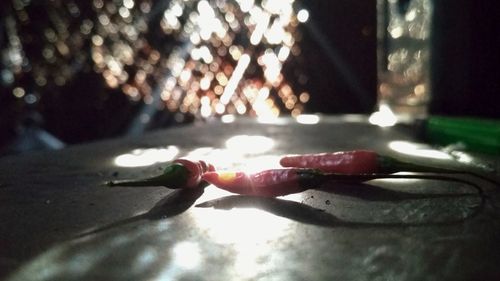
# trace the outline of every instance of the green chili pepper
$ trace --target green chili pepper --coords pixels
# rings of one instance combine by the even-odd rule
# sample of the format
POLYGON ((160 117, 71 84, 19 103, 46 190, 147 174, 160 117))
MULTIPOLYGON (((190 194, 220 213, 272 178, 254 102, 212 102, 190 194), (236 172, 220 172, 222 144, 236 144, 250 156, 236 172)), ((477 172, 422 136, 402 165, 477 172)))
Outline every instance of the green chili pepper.
POLYGON ((161 175, 145 179, 131 180, 126 180, 110 181, 106 184, 111 187, 118 186, 164 186, 172 189, 187 188, 194 188, 200 186, 200 184, 207 184, 200 178, 204 172, 215 170, 212 165, 208 165, 203 161, 192 161, 185 159, 177 159, 167 165, 161 175))

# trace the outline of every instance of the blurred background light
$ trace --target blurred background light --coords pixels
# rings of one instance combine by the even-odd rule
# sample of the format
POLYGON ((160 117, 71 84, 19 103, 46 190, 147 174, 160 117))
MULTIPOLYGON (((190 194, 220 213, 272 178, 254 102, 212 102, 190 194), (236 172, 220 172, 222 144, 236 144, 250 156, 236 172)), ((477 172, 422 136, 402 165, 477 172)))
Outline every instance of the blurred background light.
POLYGON ((311 125, 319 123, 320 119, 321 118, 317 115, 309 114, 302 114, 295 117, 295 118, 297 122, 303 124, 307 124, 311 125))
POLYGON ((197 120, 240 115, 255 117, 262 123, 273 123, 281 116, 297 116, 308 111, 310 103, 321 111, 321 106, 335 104, 333 111, 357 104, 334 98, 342 93, 337 87, 342 85, 330 79, 324 79, 324 67, 336 68, 325 51, 334 45, 317 39, 314 33, 327 30, 314 25, 314 11, 325 11, 321 5, 296 1, 210 0, 177 0, 154 2, 146 0, 94 0, 89 2, 63 1, 38 2, 34 1, 8 0, 1 3, 0 38, 0 129, 8 128, 7 137, 0 140, 0 146, 18 133, 32 114, 41 116, 34 124, 70 144, 119 135, 134 135, 149 130, 197 120), (328 64, 319 67, 317 63, 326 59, 328 64), (333 81, 335 88, 326 85, 333 81))
POLYGON ((433 149, 428 146, 423 144, 419 144, 405 141, 391 141, 388 145, 390 149, 403 154, 425 158, 437 159, 446 160, 450 160, 455 159, 451 155, 443 151, 437 150, 438 149, 433 149))
POLYGON ((159 148, 139 149, 135 149, 129 153, 122 154, 116 157, 114 161, 115 165, 122 167, 136 167, 149 166, 158 163, 162 163, 167 162, 172 160, 176 157, 179 152, 178 148, 174 146, 169 146, 166 148, 159 148))
POLYGON ((369 122, 374 125, 377 125, 381 127, 390 127, 395 125, 397 121, 397 119, 395 115, 387 105, 381 104, 379 110, 371 114, 369 118, 369 122))
POLYGON ((239 154, 257 154, 266 152, 272 149, 275 143, 273 139, 263 136, 236 135, 230 138, 226 141, 226 145, 227 149, 237 152, 239 154))

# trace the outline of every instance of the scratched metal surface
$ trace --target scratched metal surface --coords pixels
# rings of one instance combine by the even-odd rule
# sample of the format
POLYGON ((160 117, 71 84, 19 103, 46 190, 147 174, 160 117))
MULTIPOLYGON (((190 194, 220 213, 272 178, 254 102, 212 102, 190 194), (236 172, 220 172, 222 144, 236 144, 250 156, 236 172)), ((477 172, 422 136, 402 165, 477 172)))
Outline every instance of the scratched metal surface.
MULTIPOLYGON (((302 193, 274 199, 232 195, 209 186, 205 190, 173 191, 161 187, 129 188, 107 188, 102 185, 105 180, 156 175, 161 167, 154 155, 165 158, 189 156, 209 159, 219 168, 239 168, 251 171, 275 166, 279 155, 290 153, 302 153, 367 148, 402 157, 408 157, 393 151, 399 148, 425 151, 425 147, 410 145, 402 141, 412 141, 411 131, 372 127, 357 117, 324 117, 315 125, 299 124, 289 119, 281 119, 279 124, 261 124, 248 119, 239 119, 227 125, 217 121, 155 132, 139 138, 118 139, 77 146, 58 151, 0 158, 0 279, 17 280, 252 280, 260 278, 266 280, 499 280, 500 240, 500 197, 496 188, 482 181, 476 181, 488 197, 484 200, 473 187, 459 183, 422 180, 389 181, 380 180, 364 185, 329 184, 302 193)), ((488 158, 498 168, 498 158, 488 158)))

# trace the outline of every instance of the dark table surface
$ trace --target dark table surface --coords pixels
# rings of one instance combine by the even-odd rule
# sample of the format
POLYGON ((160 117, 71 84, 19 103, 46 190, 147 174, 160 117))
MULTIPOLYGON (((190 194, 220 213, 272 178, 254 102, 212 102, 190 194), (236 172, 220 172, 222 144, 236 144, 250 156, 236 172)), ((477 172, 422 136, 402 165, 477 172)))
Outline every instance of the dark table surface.
MULTIPOLYGON (((144 177, 158 174, 163 162, 180 157, 204 158, 220 169, 238 169, 253 171, 276 167, 281 154, 306 153, 364 148, 423 163, 450 164, 449 155, 414 142, 413 131, 405 128, 382 128, 369 125, 361 116, 322 116, 318 124, 300 124, 291 119, 280 119, 272 124, 262 124, 250 119, 238 119, 230 124, 215 121, 157 131, 140 137, 109 140, 66 148, 58 151, 42 152, 0 158, 0 279, 19 280, 252 280, 260 278, 267 280, 500 280, 500 198, 497 187, 482 180, 461 176, 475 182, 485 194, 481 197, 473 186, 461 183, 429 180, 375 180, 366 185, 330 183, 301 193, 275 198, 236 196, 209 186, 203 190, 174 191, 161 187, 127 188, 109 188, 103 185, 106 180, 144 177), (197 207, 201 202, 212 207, 197 207)), ((479 160, 486 159, 498 168, 500 159, 476 154, 479 160)))

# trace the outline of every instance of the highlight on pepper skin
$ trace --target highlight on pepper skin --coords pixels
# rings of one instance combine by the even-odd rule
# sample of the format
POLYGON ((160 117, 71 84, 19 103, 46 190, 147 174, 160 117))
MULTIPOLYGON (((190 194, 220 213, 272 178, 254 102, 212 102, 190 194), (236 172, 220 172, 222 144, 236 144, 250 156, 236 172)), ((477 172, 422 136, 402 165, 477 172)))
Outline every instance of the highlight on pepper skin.
POLYGON ((379 156, 376 152, 367 150, 355 150, 351 151, 342 151, 327 153, 308 154, 298 155, 291 155, 285 156, 280 159, 280 163, 283 167, 304 168, 311 168, 320 170, 324 172, 332 173, 353 174, 357 174, 376 173, 378 170, 378 165, 377 161, 379 156))
POLYGON ((245 173, 241 172, 207 172, 202 175, 202 179, 209 183, 214 185, 221 189, 226 190, 230 192, 241 194, 249 194, 253 189, 251 181, 249 177, 245 173))

